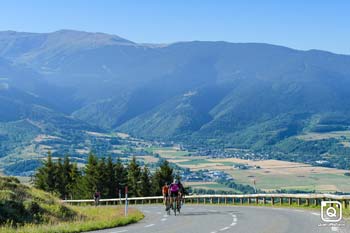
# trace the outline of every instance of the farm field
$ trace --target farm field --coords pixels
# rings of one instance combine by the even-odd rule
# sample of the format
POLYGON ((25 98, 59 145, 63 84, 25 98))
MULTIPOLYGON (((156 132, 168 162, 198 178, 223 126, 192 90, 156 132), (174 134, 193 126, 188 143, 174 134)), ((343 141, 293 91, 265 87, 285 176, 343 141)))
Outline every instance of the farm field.
MULTIPOLYGON (((350 192, 350 177, 343 174, 350 171, 338 169, 311 166, 307 164, 283 161, 275 160, 246 160, 235 158, 212 159, 202 156, 187 156, 188 152, 170 148, 163 149, 157 147, 157 153, 162 157, 167 159, 171 162, 185 168, 189 168, 193 170, 207 169, 212 170, 221 170, 231 175, 237 183, 253 185, 253 180, 256 180, 256 187, 265 191, 271 191, 279 189, 294 190, 325 192, 350 192), (233 167, 236 165, 245 165, 248 169, 240 169, 233 167)), ((213 184, 207 183, 200 183, 192 182, 190 186, 213 189, 213 184)), ((219 184, 214 188, 222 188, 219 184)))
POLYGON ((238 193, 240 192, 236 190, 231 188, 226 187, 225 185, 214 182, 184 182, 184 184, 186 187, 190 187, 194 189, 202 189, 219 191, 234 191, 238 193))
POLYGON ((333 131, 329 132, 322 133, 308 132, 308 133, 301 135, 297 136, 298 139, 307 140, 305 141, 312 140, 319 140, 333 138, 345 138, 349 139, 350 137, 350 131, 333 131))

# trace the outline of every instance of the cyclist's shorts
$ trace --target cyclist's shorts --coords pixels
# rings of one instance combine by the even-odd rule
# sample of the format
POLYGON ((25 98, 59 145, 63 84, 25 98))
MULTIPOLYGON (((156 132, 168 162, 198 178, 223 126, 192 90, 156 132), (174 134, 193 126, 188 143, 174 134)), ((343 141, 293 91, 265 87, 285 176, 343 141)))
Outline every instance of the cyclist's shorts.
POLYGON ((171 192, 171 195, 169 196, 174 197, 178 197, 178 191, 174 192, 171 192))
POLYGON ((169 194, 167 193, 166 192, 163 196, 167 198, 168 196, 169 198, 169 194))

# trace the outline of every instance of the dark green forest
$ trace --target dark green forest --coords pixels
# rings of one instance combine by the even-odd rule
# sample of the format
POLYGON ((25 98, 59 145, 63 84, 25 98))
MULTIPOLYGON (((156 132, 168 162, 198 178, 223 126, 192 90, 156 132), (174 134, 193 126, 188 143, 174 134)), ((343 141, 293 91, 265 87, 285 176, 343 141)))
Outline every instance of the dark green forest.
POLYGON ((44 190, 48 192, 57 194, 61 199, 91 199, 96 191, 100 192, 102 198, 117 198, 120 192, 123 197, 125 194, 125 186, 128 186, 128 193, 129 197, 161 195, 161 187, 167 182, 169 185, 173 180, 175 176, 173 169, 165 159, 152 175, 147 166, 141 167, 137 162, 135 156, 125 166, 119 158, 115 162, 110 156, 107 158, 99 158, 93 153, 89 153, 87 164, 80 169, 77 164, 70 161, 69 156, 65 156, 63 160, 60 158, 54 161, 50 152, 46 159, 38 169, 34 177, 33 182, 35 187, 44 190))

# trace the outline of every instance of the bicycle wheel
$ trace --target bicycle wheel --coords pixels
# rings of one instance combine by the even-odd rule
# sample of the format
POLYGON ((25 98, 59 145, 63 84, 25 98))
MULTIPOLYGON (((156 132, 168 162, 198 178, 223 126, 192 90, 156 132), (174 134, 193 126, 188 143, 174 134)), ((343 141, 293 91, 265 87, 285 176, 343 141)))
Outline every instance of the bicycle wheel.
POLYGON ((170 205, 167 210, 167 215, 170 215, 170 205))

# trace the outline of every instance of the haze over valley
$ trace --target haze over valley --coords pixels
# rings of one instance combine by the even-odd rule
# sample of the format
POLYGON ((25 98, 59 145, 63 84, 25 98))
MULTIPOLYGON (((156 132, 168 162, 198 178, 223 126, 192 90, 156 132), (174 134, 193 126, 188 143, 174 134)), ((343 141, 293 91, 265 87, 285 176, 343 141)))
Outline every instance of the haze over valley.
POLYGON ((350 91, 350 56, 315 50, 302 51, 268 44, 195 41, 166 44, 139 44, 115 35, 68 30, 62 30, 50 33, 38 33, 7 31, 0 32, 0 162, 3 173, 28 175, 40 164, 36 161, 45 156, 48 150, 61 155, 69 154, 78 161, 84 161, 90 149, 98 154, 118 153, 118 146, 131 143, 117 136, 116 132, 122 132, 150 143, 180 144, 182 148, 203 155, 213 152, 224 155, 227 148, 247 150, 254 154, 252 158, 277 159, 347 169, 350 165, 350 91))

